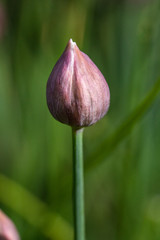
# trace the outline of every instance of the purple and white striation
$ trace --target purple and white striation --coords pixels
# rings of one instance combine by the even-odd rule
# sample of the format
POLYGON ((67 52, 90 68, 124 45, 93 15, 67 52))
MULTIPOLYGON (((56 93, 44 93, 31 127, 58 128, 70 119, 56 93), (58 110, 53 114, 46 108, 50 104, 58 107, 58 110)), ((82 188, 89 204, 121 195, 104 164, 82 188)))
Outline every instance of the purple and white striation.
POLYGON ((109 107, 110 101, 110 93, 108 85, 105 79, 100 71, 97 67, 88 56, 84 53, 80 51, 75 42, 70 39, 62 55, 54 67, 51 73, 47 83, 47 101, 48 107, 50 111, 54 118, 63 123, 75 127, 83 127, 88 126, 93 124, 103 117, 107 112, 109 107))

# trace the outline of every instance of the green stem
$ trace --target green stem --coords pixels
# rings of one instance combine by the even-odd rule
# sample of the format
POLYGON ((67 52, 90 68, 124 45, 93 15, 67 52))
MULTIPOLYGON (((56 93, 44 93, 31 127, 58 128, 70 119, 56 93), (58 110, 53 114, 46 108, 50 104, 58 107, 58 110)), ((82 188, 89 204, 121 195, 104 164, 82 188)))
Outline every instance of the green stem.
POLYGON ((85 223, 84 204, 84 185, 83 166, 83 129, 78 129, 72 128, 73 148, 73 196, 74 216, 74 240, 85 240, 85 223))

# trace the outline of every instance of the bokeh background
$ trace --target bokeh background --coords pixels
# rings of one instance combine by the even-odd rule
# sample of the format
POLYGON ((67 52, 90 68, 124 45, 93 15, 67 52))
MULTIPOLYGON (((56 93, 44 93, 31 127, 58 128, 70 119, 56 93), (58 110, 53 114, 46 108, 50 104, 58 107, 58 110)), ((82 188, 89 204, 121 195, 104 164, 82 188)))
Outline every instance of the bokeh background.
POLYGON ((54 65, 61 54, 70 38, 76 41, 81 50, 88 54, 100 69, 107 80, 111 93, 111 103, 109 112, 101 121, 85 130, 84 141, 85 175, 86 235, 88 240, 108 239, 113 240, 160 240, 160 234, 160 0, 84 0, 80 1, 52 0, 41 1, 37 0, 0 0, 0 208, 14 221, 23 240, 43 240, 47 239, 58 240, 73 240, 72 201, 72 152, 71 129, 53 119, 47 108, 45 92, 47 79, 54 65))

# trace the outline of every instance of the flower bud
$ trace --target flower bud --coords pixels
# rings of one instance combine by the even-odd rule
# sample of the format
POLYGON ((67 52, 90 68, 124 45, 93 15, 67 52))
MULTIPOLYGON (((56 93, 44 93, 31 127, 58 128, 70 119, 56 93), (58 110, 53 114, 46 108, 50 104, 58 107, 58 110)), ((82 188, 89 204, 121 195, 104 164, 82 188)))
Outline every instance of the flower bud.
POLYGON ((13 222, 0 210, 0 240, 20 240, 20 238, 15 226, 13 222))
POLYGON ((84 53, 80 51, 75 42, 70 39, 62 55, 54 67, 51 73, 47 83, 47 101, 48 107, 50 111, 54 118, 63 123, 75 127, 83 127, 88 126, 93 124, 103 117, 107 112, 109 107, 110 101, 110 94, 108 85, 105 79, 100 71, 88 56, 84 53))

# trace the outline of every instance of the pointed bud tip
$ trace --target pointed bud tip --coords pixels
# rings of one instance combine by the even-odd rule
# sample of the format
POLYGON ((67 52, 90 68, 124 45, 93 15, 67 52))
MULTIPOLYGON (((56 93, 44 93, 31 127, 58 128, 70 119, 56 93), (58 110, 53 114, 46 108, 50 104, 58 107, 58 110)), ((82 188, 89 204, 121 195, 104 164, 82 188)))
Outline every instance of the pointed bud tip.
POLYGON ((73 42, 73 40, 71 38, 68 43, 68 47, 72 50, 74 50, 75 45, 76 47, 76 42, 73 42))

